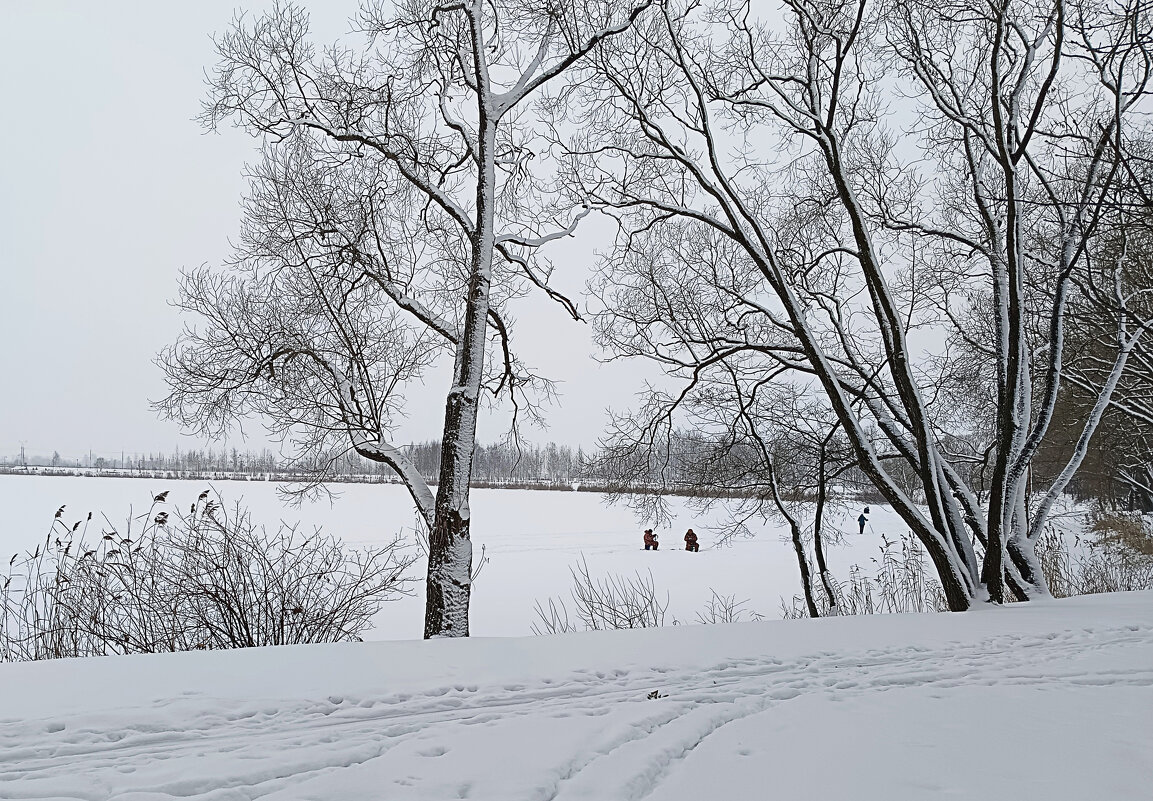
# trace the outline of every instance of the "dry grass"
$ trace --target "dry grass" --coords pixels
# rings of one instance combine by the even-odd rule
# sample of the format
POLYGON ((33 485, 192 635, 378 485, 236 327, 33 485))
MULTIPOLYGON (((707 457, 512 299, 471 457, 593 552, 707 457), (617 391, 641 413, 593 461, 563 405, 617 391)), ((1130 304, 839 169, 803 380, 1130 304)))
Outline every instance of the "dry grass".
POLYGON ((1098 516, 1092 523, 1092 530, 1098 533, 1096 544, 1103 547, 1126 549, 1137 555, 1153 557, 1153 536, 1146 518, 1138 514, 1109 513, 1098 516))
POLYGON ((1153 538, 1145 518, 1137 514, 1111 513, 1098 516, 1092 523, 1087 540, 1075 539, 1071 546, 1059 532, 1051 528, 1041 538, 1037 546, 1037 554, 1051 593, 1056 597, 1153 589, 1153 538))
MULTIPOLYGON (((871 560, 874 566, 871 577, 857 564, 850 569, 848 581, 834 584, 835 598, 829 598, 819 582, 814 588, 814 596, 822 616, 914 612, 939 612, 947 609, 946 599, 940 585, 927 564, 927 556, 921 543, 911 534, 905 534, 895 541, 883 536, 879 556, 871 560)), ((798 619, 810 616, 802 596, 794 596, 791 603, 781 601, 782 616, 787 619, 798 619)))
POLYGON ((220 499, 206 491, 192 504, 187 517, 164 510, 167 493, 158 494, 146 514, 130 519, 119 529, 108 522, 91 536, 92 514, 70 526, 64 522, 64 506, 58 510, 44 542, 31 553, 14 555, 0 584, 0 661, 357 640, 385 600, 406 592, 410 580, 405 574, 416 555, 396 540, 373 550, 351 550, 318 529, 307 536, 283 524, 273 533, 255 525, 246 511, 237 506, 229 514, 220 499))

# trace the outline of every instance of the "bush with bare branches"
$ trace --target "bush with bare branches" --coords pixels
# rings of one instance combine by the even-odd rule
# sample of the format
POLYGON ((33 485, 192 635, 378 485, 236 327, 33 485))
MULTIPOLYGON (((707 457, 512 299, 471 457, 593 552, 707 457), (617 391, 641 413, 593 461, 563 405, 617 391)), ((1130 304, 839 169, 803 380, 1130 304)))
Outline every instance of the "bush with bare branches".
POLYGON ((764 619, 763 615, 747 608, 748 599, 737 600, 735 595, 722 595, 714 589, 710 589, 711 597, 706 603, 704 609, 696 613, 696 621, 701 624, 729 623, 759 621, 764 619))
POLYGON ((254 524, 248 512, 237 504, 228 512, 220 498, 205 490, 184 516, 164 510, 167 492, 157 495, 145 516, 130 517, 121 531, 108 522, 94 542, 87 537, 92 515, 70 527, 63 521, 64 507, 59 508, 45 541, 25 557, 13 556, 0 589, 0 661, 345 641, 359 639, 384 601, 409 592, 407 570, 417 556, 396 538, 375 549, 349 550, 336 538, 316 530, 307 536, 283 523, 274 533, 254 524))
POLYGON ((570 618, 564 598, 549 598, 546 610, 539 601, 534 605, 539 620, 531 625, 534 634, 568 633, 580 630, 600 630, 663 627, 669 601, 667 593, 662 601, 656 587, 650 570, 648 574, 635 573, 633 577, 612 573, 603 578, 592 578, 586 561, 583 557, 580 563, 569 568, 573 579, 571 594, 574 604, 575 621, 570 618))

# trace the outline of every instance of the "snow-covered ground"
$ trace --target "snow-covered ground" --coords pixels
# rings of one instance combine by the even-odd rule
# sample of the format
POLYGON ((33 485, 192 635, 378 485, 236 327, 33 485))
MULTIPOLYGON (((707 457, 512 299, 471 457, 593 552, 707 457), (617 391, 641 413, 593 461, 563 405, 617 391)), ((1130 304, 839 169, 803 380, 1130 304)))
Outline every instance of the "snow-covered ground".
MULTIPOLYGON (((570 565, 584 556, 593 575, 652 570, 655 584, 670 594, 669 618, 691 623, 712 589, 749 600, 748 607, 775 618, 780 598, 797 592, 796 565, 782 526, 769 522, 729 548, 714 548, 707 530, 722 512, 701 518, 679 505, 675 524, 661 531, 667 551, 641 551, 639 521, 592 493, 474 490, 474 539, 492 556, 474 590, 472 624, 473 640, 420 642, 421 597, 388 604, 370 637, 408 641, 0 664, 0 798, 81 799, 85 801, 447 799, 787 799, 884 801, 945 798, 1153 799, 1153 593, 1091 597, 950 615, 904 615, 700 626, 527 638, 535 600, 568 594, 570 565), (689 525, 704 535, 699 555, 672 548, 689 525)), ((36 546, 61 503, 68 525, 92 511, 118 521, 146 510, 153 495, 168 489, 168 510, 182 510, 205 487, 199 482, 1 476, 0 554, 36 546)), ((220 482, 214 486, 228 501, 243 500, 257 519, 319 525, 354 545, 373 544, 412 526, 410 507, 401 487, 351 485, 338 501, 285 510, 268 483, 220 482)), ((852 534, 831 554, 835 571, 875 556, 881 533, 898 536, 902 525, 886 508, 874 507, 866 536, 852 534)), ((845 509, 845 529, 857 512, 845 509)))
POLYGON ((669 628, 542 637, 342 644, 0 665, 0 798, 142 801, 198 800, 339 801, 467 798, 493 801, 563 799, 682 801, 759 799, 883 801, 978 798, 1135 801, 1153 797, 1153 593, 1090 597, 949 615, 901 615, 669 628))
MULTIPOLYGON (((534 603, 551 597, 567 597, 572 583, 569 568, 585 557, 593 576, 652 571, 654 585, 669 598, 667 621, 693 622, 714 591, 748 601, 745 608, 771 618, 780 617, 780 602, 800 592, 796 559, 784 525, 774 521, 752 526, 756 537, 736 540, 731 547, 716 548, 709 530, 725 513, 718 509, 703 517, 690 511, 682 499, 674 499, 676 518, 673 525, 657 530, 664 544, 659 552, 643 551, 642 532, 646 526, 622 506, 606 506, 599 493, 480 489, 472 491, 473 539, 478 556, 482 544, 490 560, 475 583, 470 625, 474 636, 520 636, 529 634, 535 618, 534 603), (702 537, 700 553, 684 552, 682 534, 690 526, 702 537)), ((6 563, 11 554, 42 542, 59 505, 67 505, 62 518, 69 526, 94 511, 94 527, 104 514, 119 527, 132 509, 136 515, 145 514, 155 493, 170 491, 165 509, 183 512, 208 484, 198 481, 1 475, 0 480, 0 556, 6 563)), ((406 491, 399 485, 341 485, 339 499, 287 509, 276 496, 277 485, 266 482, 219 481, 211 484, 229 504, 239 500, 249 507, 255 520, 274 527, 279 521, 300 522, 306 531, 317 524, 354 546, 383 542, 404 529, 411 536, 415 518, 406 491)), ((905 528, 892 511, 874 505, 865 536, 856 535, 858 507, 843 512, 844 545, 832 549, 829 563, 842 581, 851 563, 866 566, 877 556, 882 533, 895 539, 905 528)), ((367 639, 410 639, 422 636, 423 593, 386 604, 367 639)), ((424 563, 416 564, 413 575, 424 576, 424 563)))

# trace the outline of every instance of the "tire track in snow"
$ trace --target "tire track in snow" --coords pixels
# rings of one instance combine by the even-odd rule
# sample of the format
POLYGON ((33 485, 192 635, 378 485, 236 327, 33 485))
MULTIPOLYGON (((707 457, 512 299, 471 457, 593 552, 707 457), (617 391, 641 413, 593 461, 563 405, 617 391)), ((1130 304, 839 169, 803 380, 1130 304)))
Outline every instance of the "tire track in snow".
MULTIPOLYGON (((821 654, 771 671, 739 668, 740 676, 724 682, 730 690, 765 691, 765 695, 688 732, 679 742, 655 747, 650 754, 629 754, 628 760, 646 765, 623 783, 628 801, 641 801, 655 792, 675 766, 690 756, 706 739, 729 724, 759 714, 812 690, 837 695, 855 695, 912 687, 934 687, 973 686, 1010 683, 1025 686, 1037 686, 1084 683, 1108 685, 1153 686, 1153 669, 1134 671, 1053 672, 1044 668, 1041 658, 1065 655, 1071 644, 1087 638, 1097 648, 1136 645, 1147 646, 1153 637, 1153 627, 1126 626, 1114 629, 1065 632, 1029 638, 1007 635, 954 649, 907 647, 869 651, 859 655, 844 653, 821 654), (1019 648, 1029 648, 1034 669, 1005 675, 1002 671, 1019 648), (871 680, 845 680, 847 676, 866 677, 873 673, 880 674, 871 680), (761 683, 753 680, 757 676, 786 680, 761 683), (1101 635, 1112 635, 1101 643, 1101 635)), ((580 773, 608 757, 618 756, 620 749, 642 739, 636 738, 608 751, 594 755, 543 798, 547 801, 564 801, 571 786, 573 798, 597 797, 580 784, 580 773)), ((715 692, 703 692, 696 703, 719 703, 715 692)), ((725 679, 730 670, 723 666, 700 675, 718 674, 725 679)))
MULTIPOLYGON (((448 737, 457 726, 492 725, 498 738, 500 723, 528 715, 609 715, 623 703, 654 705, 623 732, 617 730, 542 776, 538 798, 561 800, 600 788, 614 797, 646 798, 706 739, 725 726, 808 692, 851 695, 915 687, 997 684, 1045 685, 1078 684, 1153 685, 1153 669, 1133 671, 1081 670, 1063 664, 1057 671, 1049 663, 1076 647, 1088 653, 1151 643, 1153 627, 1128 626, 1030 637, 1002 636, 969 645, 930 648, 910 647, 816 654, 788 661, 765 658, 733 659, 702 670, 576 671, 562 680, 492 686, 458 685, 417 693, 276 703, 268 700, 225 713, 226 702, 203 698, 174 700, 128 711, 119 722, 113 713, 102 713, 99 727, 53 730, 61 721, 0 723, 0 781, 5 797, 38 797, 37 785, 65 771, 79 777, 106 772, 126 763, 174 759, 192 762, 217 754, 291 752, 302 755, 289 775, 273 775, 254 766, 206 787, 202 781, 160 783, 150 790, 197 799, 228 789, 237 798, 255 799, 323 773, 374 760, 400 744, 448 737), (177 722, 186 705, 219 704, 189 720, 177 722), (652 688, 669 694, 653 703, 643 699, 652 688), (1028 665, 1012 665, 1022 652, 1028 655, 1028 665)), ((104 798, 75 792, 74 798, 104 798)))

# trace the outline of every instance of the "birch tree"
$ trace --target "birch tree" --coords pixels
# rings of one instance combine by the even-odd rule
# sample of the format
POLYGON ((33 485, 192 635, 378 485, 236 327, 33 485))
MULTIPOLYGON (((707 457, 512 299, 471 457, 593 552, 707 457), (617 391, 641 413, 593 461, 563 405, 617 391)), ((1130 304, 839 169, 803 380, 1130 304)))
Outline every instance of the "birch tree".
POLYGON ((549 286, 550 267, 536 249, 571 234, 584 212, 553 214, 530 169, 538 145, 528 105, 552 82, 574 70, 603 42, 625 31, 648 5, 591 0, 576 6, 543 0, 508 2, 407 0, 396 5, 367 1, 355 21, 358 44, 319 48, 310 41, 307 14, 293 5, 281 5, 251 21, 241 18, 217 43, 218 56, 203 117, 209 129, 231 122, 264 142, 264 155, 246 211, 247 231, 229 276, 195 273, 186 280, 183 304, 208 322, 205 331, 190 330, 164 357, 172 392, 161 408, 194 427, 261 411, 283 433, 292 432, 301 455, 324 461, 337 442, 398 472, 430 532, 424 636, 467 636, 472 554, 468 498, 478 412, 485 387, 499 397, 543 386, 515 363, 505 302, 532 289, 545 292, 575 318, 577 306, 549 286), (446 400, 441 467, 435 494, 390 437, 406 382, 418 379, 441 350, 451 354, 454 366, 446 400), (497 357, 489 361, 490 340, 497 344, 497 357))
POLYGON ((618 218, 620 233, 594 284, 609 310, 601 324, 602 338, 621 353, 655 359, 689 386, 741 359, 820 394, 842 427, 862 471, 922 542, 936 567, 951 610, 965 610, 978 600, 1026 599, 1047 594, 1033 550, 1053 503, 1067 485, 1148 321, 1136 312, 1124 280, 1126 252, 1106 246, 1103 224, 1118 204, 1153 66, 1148 11, 1138 0, 1103 4, 1065 0, 937 3, 926 0, 786 0, 783 21, 761 19, 749 3, 666 3, 659 20, 621 39, 598 61, 600 80, 583 107, 581 134, 568 140, 572 193, 618 218), (1085 291, 1109 296, 1117 309, 1113 356, 1068 460, 1034 504, 1026 504, 1030 464, 1052 425, 1054 401, 1063 379, 1066 318, 1070 299, 1085 291), (719 318, 694 315, 692 297, 717 298, 719 318), (705 245, 723 252, 720 260, 697 257, 705 245), (899 479, 902 471, 917 476, 913 492, 899 479))

